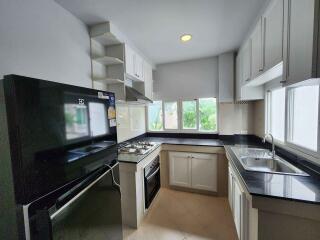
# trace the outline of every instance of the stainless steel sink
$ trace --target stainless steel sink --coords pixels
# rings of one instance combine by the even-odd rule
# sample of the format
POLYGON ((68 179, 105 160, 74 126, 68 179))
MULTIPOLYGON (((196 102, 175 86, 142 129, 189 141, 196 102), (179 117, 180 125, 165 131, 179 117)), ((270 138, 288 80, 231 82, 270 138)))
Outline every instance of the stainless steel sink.
POLYGON ((308 176, 308 174, 276 155, 275 158, 272 158, 272 153, 268 150, 264 149, 254 148, 232 147, 232 149, 235 154, 244 168, 248 171, 264 172, 284 174, 295 175, 308 176))

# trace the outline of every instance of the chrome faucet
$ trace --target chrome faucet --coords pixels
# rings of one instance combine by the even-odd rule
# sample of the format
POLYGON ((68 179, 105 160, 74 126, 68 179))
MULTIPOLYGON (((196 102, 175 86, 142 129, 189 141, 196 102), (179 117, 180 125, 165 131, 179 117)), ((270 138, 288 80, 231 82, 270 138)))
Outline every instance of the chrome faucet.
POLYGON ((269 136, 270 136, 272 143, 272 158, 275 159, 275 151, 274 138, 272 134, 269 133, 265 135, 262 141, 263 141, 264 144, 266 142, 266 138, 269 136))

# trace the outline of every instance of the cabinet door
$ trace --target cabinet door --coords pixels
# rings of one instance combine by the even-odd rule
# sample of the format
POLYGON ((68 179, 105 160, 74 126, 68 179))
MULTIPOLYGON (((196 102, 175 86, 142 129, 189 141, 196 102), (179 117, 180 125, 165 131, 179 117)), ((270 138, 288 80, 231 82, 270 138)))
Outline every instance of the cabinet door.
POLYGON ((252 44, 250 39, 249 41, 247 41, 243 47, 242 58, 242 64, 241 66, 242 70, 241 85, 243 86, 246 82, 251 80, 251 76, 252 60, 251 61, 252 53, 251 55, 252 49, 252 44))
POLYGON ((169 181, 170 185, 177 186, 187 187, 191 187, 191 156, 189 153, 177 152, 169 152, 169 169, 170 167, 169 174, 169 181))
POLYGON ((143 60, 140 55, 136 54, 135 55, 134 67, 135 71, 135 77, 140 80, 143 81, 143 60))
POLYGON ((287 24, 287 31, 286 62, 285 66, 286 70, 286 84, 288 85, 312 78, 313 56, 314 22, 315 0, 286 0, 286 9, 288 21, 287 24))
POLYGON ((233 212, 233 185, 234 183, 233 176, 230 166, 228 169, 228 199, 231 211, 233 212))
POLYGON ((283 60, 283 16, 283 12, 284 0, 275 0, 270 7, 266 12, 263 18, 264 22, 264 57, 265 71, 273 67, 279 63, 283 60))
POLYGON ((133 50, 127 45, 125 45, 125 59, 126 73, 132 76, 135 76, 134 61, 135 63, 135 54, 133 50))
POLYGON ((263 31, 262 22, 262 18, 260 18, 251 36, 252 53, 251 56, 251 78, 253 79, 257 77, 263 70, 262 63, 263 46, 262 37, 262 29, 263 31))
POLYGON ((145 96, 149 98, 149 99, 153 99, 153 78, 152 67, 149 63, 145 62, 144 63, 144 67, 143 65, 144 71, 144 80, 145 96))
POLYGON ((239 101, 241 100, 241 96, 242 80, 242 51, 239 51, 237 56, 236 59, 236 80, 235 84, 236 92, 236 100, 239 101))
POLYGON ((242 193, 237 181, 234 181, 233 187, 233 213, 235 225, 239 240, 241 240, 241 217, 242 193))
POLYGON ((192 184, 192 188, 210 191, 217 191, 217 155, 213 154, 196 154, 192 153, 191 157, 192 161, 191 160, 192 184))

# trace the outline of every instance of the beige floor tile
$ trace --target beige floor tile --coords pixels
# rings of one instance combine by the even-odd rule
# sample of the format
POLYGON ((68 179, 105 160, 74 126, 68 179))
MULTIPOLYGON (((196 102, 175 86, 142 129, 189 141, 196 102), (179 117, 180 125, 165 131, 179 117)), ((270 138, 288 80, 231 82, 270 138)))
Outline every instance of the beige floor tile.
POLYGON ((162 188, 158 196, 155 200, 146 217, 138 230, 124 227, 124 239, 129 240, 205 240, 209 239, 216 240, 237 240, 236 232, 227 199, 218 197, 208 196, 171 190, 162 188))

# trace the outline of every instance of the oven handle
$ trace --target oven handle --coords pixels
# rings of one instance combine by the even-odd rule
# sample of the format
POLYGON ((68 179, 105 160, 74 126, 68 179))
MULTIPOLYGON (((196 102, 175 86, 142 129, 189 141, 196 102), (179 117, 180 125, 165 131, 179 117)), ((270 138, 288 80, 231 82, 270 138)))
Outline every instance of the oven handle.
POLYGON ((160 168, 160 165, 152 174, 146 177, 147 181, 148 180, 153 177, 153 176, 159 172, 160 168))

